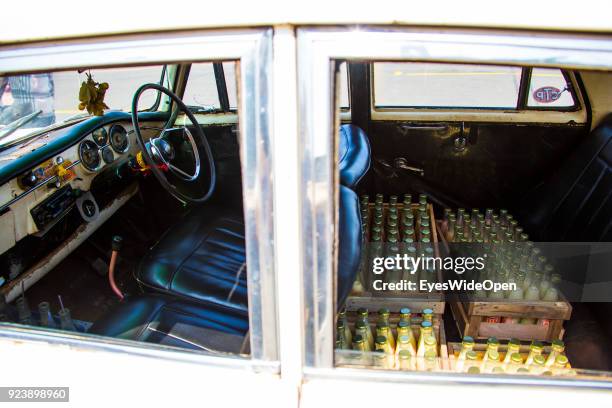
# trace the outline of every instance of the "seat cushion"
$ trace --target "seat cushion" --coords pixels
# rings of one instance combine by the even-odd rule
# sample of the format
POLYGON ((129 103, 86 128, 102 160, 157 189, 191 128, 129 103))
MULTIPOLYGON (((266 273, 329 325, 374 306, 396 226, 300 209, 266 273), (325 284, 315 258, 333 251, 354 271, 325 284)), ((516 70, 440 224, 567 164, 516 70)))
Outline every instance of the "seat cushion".
POLYGON ((137 271, 137 279, 143 287, 155 291, 170 294, 189 300, 230 306, 246 314, 248 310, 244 226, 242 215, 236 212, 197 208, 169 230, 142 260, 137 271))
POLYGON ((114 309, 92 325, 89 331, 91 333, 118 338, 148 342, 199 350, 215 350, 231 352, 239 352, 244 338, 248 330, 248 319, 243 315, 230 308, 215 304, 206 305, 181 301, 162 295, 143 295, 129 298, 122 302, 114 309))
POLYGON ((516 214, 533 240, 544 241, 604 242, 612 240, 612 115, 608 115, 602 122, 574 151, 553 176, 537 187, 526 196, 516 210, 516 214))
POLYGON ((340 127, 339 142, 339 153, 338 164, 340 175, 340 182, 345 186, 354 189, 369 169, 370 165, 370 146, 368 138, 364 131, 358 127, 353 125, 343 125, 340 127))

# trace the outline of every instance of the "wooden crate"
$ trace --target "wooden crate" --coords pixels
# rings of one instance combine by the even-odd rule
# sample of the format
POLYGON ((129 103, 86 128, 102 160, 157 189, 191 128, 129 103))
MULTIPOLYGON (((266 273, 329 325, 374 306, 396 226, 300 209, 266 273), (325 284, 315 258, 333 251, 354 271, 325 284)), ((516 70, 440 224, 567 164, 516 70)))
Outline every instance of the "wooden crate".
MULTIPOLYGON (((448 359, 448 348, 442 315, 434 314, 433 323, 434 334, 438 343, 438 349, 439 361, 441 370, 449 370, 448 359)), ((355 353, 355 351, 347 350, 335 350, 336 366, 343 367, 357 367, 353 364, 346 364, 342 363, 345 357, 355 353)), ((413 314, 411 321, 411 327, 417 341, 420 331, 420 327, 422 320, 421 316, 413 314)), ((396 327, 399 320, 399 313, 391 312, 389 318, 389 323, 392 328, 393 334, 397 337, 396 327)), ((354 324, 356 320, 356 312, 348 309, 346 314, 349 327, 354 336, 354 324)), ((376 314, 372 313, 370 317, 370 325, 374 334, 376 326, 376 314)), ((372 353, 365 353, 371 357, 372 353)), ((370 365, 366 368, 372 368, 370 365)), ((363 368, 364 366, 358 366, 363 368)))
MULTIPOLYGON (((420 311, 427 308, 433 309, 435 314, 443 314, 445 309, 444 293, 440 291, 431 293, 430 292, 410 291, 394 291, 392 296, 389 292, 379 292, 367 290, 367 284, 370 282, 362 282, 366 288, 363 292, 357 293, 351 293, 346 303, 349 310, 355 310, 361 306, 370 310, 374 310, 374 308, 386 307, 393 312, 398 312, 401 307, 408 307, 414 311, 420 311)), ((440 253, 438 242, 437 224, 435 218, 432 204, 428 204, 428 209, 430 217, 431 240, 434 251, 434 255, 438 257, 440 253)), ((388 203, 384 203, 383 208, 383 217, 387 217, 388 203)), ((374 210, 374 204, 370 202, 369 206, 370 216, 371 221, 374 210)), ((367 232, 365 241, 369 241, 369 234, 371 226, 370 222, 366 227, 367 232)), ((441 271, 437 270, 436 277, 438 282, 442 282, 442 276, 441 271)), ((366 260, 366 268, 367 264, 368 250, 366 249, 362 255, 366 260)), ((414 214, 418 209, 418 204, 413 203, 412 207, 414 214)), ((396 205, 400 213, 403 208, 403 204, 399 203, 396 205)), ((421 238, 417 236, 417 242, 421 238)))
MULTIPOLYGON (((461 349, 461 343, 457 342, 449 342, 447 347, 448 351, 448 366, 451 371, 455 371, 456 364, 459 353, 461 349)), ((482 360, 486 349, 486 343, 475 343, 473 350, 478 354, 478 360, 482 360)), ((519 351, 524 361, 529 353, 529 344, 522 344, 519 351)), ((500 360, 503 361, 507 351, 507 344, 500 344, 498 349, 500 356, 500 360)), ((544 348, 543 354, 546 358, 551 350, 551 345, 545 345, 544 348)), ((571 368, 571 363, 569 363, 567 368, 571 368)))
MULTIPOLYGON (((464 336, 470 336, 476 339, 484 339, 492 336, 502 339, 516 338, 520 340, 532 340, 551 341, 557 339, 562 339, 564 333, 562 321, 570 319, 572 310, 571 304, 560 294, 561 300, 556 302, 517 300, 509 300, 493 301, 482 299, 476 299, 464 297, 460 298, 457 294, 447 294, 447 299, 459 332, 464 336), (527 318, 537 319, 536 324, 505 323, 501 322, 504 317, 527 318), (499 323, 487 322, 488 317, 497 317, 501 319, 499 323), (538 324, 542 320, 547 321, 548 325, 538 324)), ((445 226, 442 221, 438 221, 438 226, 437 230, 439 235, 441 250, 446 254, 450 253, 449 246, 444 236, 445 226)))
POLYGON ((562 339, 564 333, 563 326, 563 320, 570 320, 572 308, 570 303, 565 301, 552 302, 520 300, 516 301, 506 300, 502 302, 482 301, 474 300, 462 301, 458 298, 448 302, 460 333, 464 336, 470 336, 476 339, 488 338, 492 336, 502 339, 516 338, 520 340, 532 340, 551 341, 557 339, 562 339), (497 323, 487 322, 487 317, 510 317, 539 319, 535 324, 507 323, 501 322, 497 323), (548 320, 548 326, 540 324, 541 320, 548 320))

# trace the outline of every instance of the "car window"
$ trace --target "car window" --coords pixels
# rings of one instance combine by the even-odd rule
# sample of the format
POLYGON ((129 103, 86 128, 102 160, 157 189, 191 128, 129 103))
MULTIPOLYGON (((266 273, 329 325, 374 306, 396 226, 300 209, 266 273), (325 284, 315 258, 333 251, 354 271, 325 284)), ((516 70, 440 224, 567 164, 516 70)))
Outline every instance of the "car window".
POLYGON ((375 106, 380 108, 391 107, 422 108, 515 108, 517 104, 521 78, 521 68, 511 67, 433 63, 416 63, 412 62, 396 63, 377 62, 373 64, 374 68, 374 92, 375 106))
POLYGON ((560 69, 555 69, 533 68, 531 76, 528 99, 528 107, 571 107, 575 105, 575 102, 566 79, 560 69))
MULTIPOLYGON (((94 81, 101 83, 107 82, 109 86, 105 94, 104 102, 110 110, 131 111, 132 98, 138 87, 145 83, 159 83, 162 71, 162 66, 96 69, 79 73, 77 70, 30 74, 0 77, 0 125, 6 125, 16 120, 36 112, 41 111, 36 117, 21 128, 26 129, 48 126, 75 115, 87 112, 79 109, 79 92, 82 82, 87 81, 87 74, 91 74, 94 81)), ((139 110, 145 110, 151 108, 157 100, 157 92, 143 92, 139 105, 139 110)))
POLYGON ((183 98, 183 102, 188 106, 192 106, 204 108, 208 110, 216 110, 221 109, 214 72, 213 63, 196 63, 192 64, 183 98))

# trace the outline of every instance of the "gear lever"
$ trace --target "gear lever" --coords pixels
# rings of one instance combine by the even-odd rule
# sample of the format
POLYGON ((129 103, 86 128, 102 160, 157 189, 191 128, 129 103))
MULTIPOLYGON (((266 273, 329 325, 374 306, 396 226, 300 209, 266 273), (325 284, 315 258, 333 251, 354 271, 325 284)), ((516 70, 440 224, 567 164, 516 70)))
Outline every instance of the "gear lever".
POLYGON ((122 300, 125 298, 123 294, 117 285, 115 281, 115 268, 117 260, 118 255, 122 245, 123 240, 121 236, 117 235, 112 238, 112 251, 111 258, 109 266, 109 282, 112 289, 115 294, 122 300))

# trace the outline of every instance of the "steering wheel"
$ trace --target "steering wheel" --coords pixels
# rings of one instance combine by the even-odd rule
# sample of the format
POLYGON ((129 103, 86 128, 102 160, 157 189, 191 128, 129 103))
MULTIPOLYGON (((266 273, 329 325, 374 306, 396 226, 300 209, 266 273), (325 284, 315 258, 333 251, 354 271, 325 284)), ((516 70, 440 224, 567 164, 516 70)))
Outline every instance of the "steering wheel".
POLYGON ((152 172, 164 188, 172 195, 185 202, 201 203, 209 199, 215 189, 216 181, 216 171, 213 156, 207 138, 192 113, 185 105, 181 99, 169 89, 154 83, 143 84, 135 93, 132 102, 132 109, 131 116, 135 134, 144 159, 152 172), (195 137, 187 126, 175 128, 170 126, 170 120, 164 127, 158 136, 145 142, 142 136, 138 118, 138 103, 142 93, 150 89, 156 90, 165 94, 178 106, 178 112, 183 111, 194 126, 195 137), (170 137, 176 130, 183 130, 182 142, 187 142, 191 148, 191 155, 193 159, 193 170, 191 174, 172 163, 176 156, 176 150, 170 137), (187 184, 196 184, 200 183, 204 173, 201 164, 200 156, 205 156, 208 162, 209 178, 209 189, 204 195, 198 196, 193 193, 186 192, 174 183, 168 177, 170 173, 182 183, 187 184))

